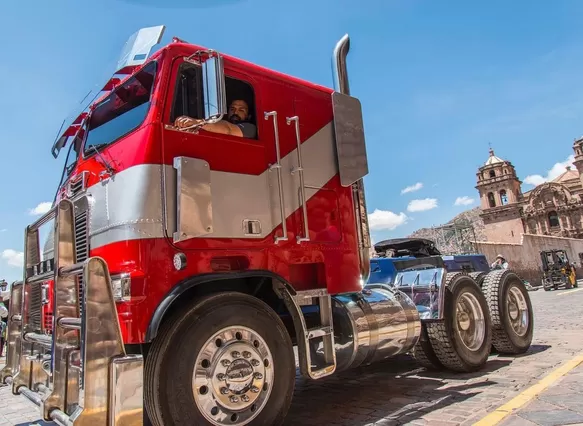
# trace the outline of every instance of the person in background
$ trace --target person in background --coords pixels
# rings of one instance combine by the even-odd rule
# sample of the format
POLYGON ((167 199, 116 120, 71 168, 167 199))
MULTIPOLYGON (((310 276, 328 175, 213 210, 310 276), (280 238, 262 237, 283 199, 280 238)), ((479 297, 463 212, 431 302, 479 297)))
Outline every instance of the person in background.
POLYGON ((508 263, 504 257, 500 254, 496 256, 496 260, 491 264, 491 269, 508 269, 508 263))

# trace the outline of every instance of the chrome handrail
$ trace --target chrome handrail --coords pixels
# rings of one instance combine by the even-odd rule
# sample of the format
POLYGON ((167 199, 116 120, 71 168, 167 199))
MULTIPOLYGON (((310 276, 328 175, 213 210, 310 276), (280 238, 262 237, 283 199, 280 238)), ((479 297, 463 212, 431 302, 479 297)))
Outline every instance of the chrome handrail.
POLYGON ((267 120, 271 117, 273 117, 274 133, 276 152, 276 163, 270 166, 270 170, 277 169, 278 186, 280 205, 280 212, 282 223, 282 230, 283 236, 275 238, 275 243, 288 240, 287 233, 287 227, 285 209, 285 201, 282 177, 281 168, 281 157, 279 141, 279 135, 277 121, 277 111, 264 112, 264 119, 267 120))
POLYGON ((297 167, 292 170, 292 174, 298 172, 300 184, 300 189, 302 208, 304 227, 304 235, 300 236, 298 235, 296 239, 298 244, 304 241, 310 241, 308 224, 307 201, 305 190, 304 176, 303 172, 301 148, 301 142, 299 124, 299 116, 295 116, 291 117, 287 117, 286 121, 289 126, 293 122, 295 125, 295 129, 297 148, 297 159, 298 163, 297 167))

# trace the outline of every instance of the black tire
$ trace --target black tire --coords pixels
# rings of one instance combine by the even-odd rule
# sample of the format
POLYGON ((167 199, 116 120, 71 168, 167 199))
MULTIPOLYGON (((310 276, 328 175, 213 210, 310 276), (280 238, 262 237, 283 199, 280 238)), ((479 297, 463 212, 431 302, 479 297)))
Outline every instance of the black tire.
MULTIPOLYGON (((528 291, 519 276, 514 272, 507 270, 491 271, 485 278, 483 290, 486 296, 490 312, 492 323, 492 342, 498 353, 503 354, 520 354, 526 352, 532 343, 534 324, 532 306, 528 291), (512 326, 510 315, 508 311, 507 301, 511 296, 511 289, 515 288, 523 296, 528 312, 527 318, 528 324, 525 332, 521 336, 516 332, 512 326)), ((514 296, 512 300, 517 300, 514 296)))
POLYGON ((434 370, 439 371, 444 369, 444 367, 439 360, 436 355, 432 347, 427 334, 427 330, 426 325, 422 321, 422 326, 421 333, 420 337, 417 343, 414 347, 412 353, 413 356, 419 365, 429 370, 434 370))
MULTIPOLYGON (((263 407, 248 425, 259 426, 282 425, 291 403, 295 384, 295 359, 291 340, 281 319, 267 304, 249 295, 235 292, 225 292, 208 296, 197 301, 191 306, 175 314, 163 324, 146 357, 144 375, 145 379, 144 390, 145 406, 153 426, 210 425, 198 407, 193 394, 193 374, 197 357, 203 348, 215 334, 227 327, 236 326, 248 328, 263 340, 271 352, 273 383, 264 388, 255 391, 260 399, 264 389, 272 390, 263 407)), ((217 349, 210 360, 203 360, 197 369, 215 368, 213 363, 217 354, 221 354, 222 349, 217 349)), ((209 382, 209 386, 198 386, 202 395, 214 395, 213 387, 209 382)), ((258 356, 243 352, 243 356, 249 356, 258 370, 265 365, 254 359, 258 356)), ((256 372, 248 361, 244 368, 256 372)), ((220 409, 218 414, 231 413, 228 409, 220 409)), ((245 413, 255 412, 250 407, 245 413)), ((223 345, 218 342, 215 348, 219 348, 223 345)), ((218 377, 213 370, 211 377, 218 377)), ((231 361, 233 365, 239 359, 231 361)))
POLYGON ((469 273, 470 277, 472 277, 481 288, 482 288, 484 279, 487 274, 488 273, 481 271, 477 271, 479 272, 473 272, 469 273))
POLYGON ((444 367, 454 372, 471 372, 479 370, 486 364, 491 348, 491 321, 486 300, 478 284, 467 273, 456 272, 447 274, 444 296, 444 320, 437 322, 427 323, 427 331, 430 342, 436 356, 444 367), (457 320, 457 302, 466 294, 476 302, 476 308, 483 317, 482 329, 483 333, 482 341, 478 343, 477 347, 471 349, 466 346, 459 333, 459 324, 457 320))

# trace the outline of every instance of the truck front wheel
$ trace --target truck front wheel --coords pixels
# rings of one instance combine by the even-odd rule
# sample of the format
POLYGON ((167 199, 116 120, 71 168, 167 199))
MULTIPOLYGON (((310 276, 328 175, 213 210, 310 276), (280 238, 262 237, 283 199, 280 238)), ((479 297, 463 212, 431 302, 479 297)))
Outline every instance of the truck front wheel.
POLYGON ((198 301, 192 306, 166 321, 152 345, 145 362, 145 388, 144 393, 147 412, 154 426, 184 425, 188 424, 221 426, 226 425, 260 425, 268 426, 281 424, 290 406, 295 382, 295 361, 291 340, 282 321, 270 307, 260 300, 242 293, 229 292, 212 295, 198 301))

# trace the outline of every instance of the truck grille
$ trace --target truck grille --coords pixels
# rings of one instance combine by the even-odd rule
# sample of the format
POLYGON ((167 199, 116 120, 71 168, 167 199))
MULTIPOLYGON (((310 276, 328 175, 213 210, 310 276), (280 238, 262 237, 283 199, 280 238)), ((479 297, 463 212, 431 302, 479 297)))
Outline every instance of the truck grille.
MULTIPOLYGON (((89 227, 88 218, 88 211, 82 211, 75 216, 75 245, 76 257, 75 262, 78 263, 85 261, 89 256, 88 225, 89 227)), ((82 275, 78 275, 79 296, 79 304, 83 299, 83 290, 84 284, 82 275)))
POLYGON ((29 322, 31 326, 34 330, 40 330, 42 323, 42 283, 31 283, 30 286, 30 293, 29 316, 29 322))
MULTIPOLYGON (((31 307, 30 322, 39 329, 42 321, 43 325, 42 329, 47 333, 52 333, 53 329, 53 302, 51 297, 50 302, 42 307, 42 294, 40 284, 35 284, 36 287, 31 288, 31 307)), ((75 246, 76 254, 75 263, 83 262, 89 257, 88 224, 88 211, 85 210, 75 216, 75 246)), ((76 277, 79 289, 78 297, 79 305, 83 299, 84 284, 82 274, 76 277)), ((49 290, 52 291, 52 284, 49 290)))

